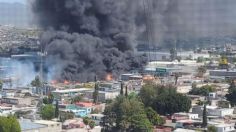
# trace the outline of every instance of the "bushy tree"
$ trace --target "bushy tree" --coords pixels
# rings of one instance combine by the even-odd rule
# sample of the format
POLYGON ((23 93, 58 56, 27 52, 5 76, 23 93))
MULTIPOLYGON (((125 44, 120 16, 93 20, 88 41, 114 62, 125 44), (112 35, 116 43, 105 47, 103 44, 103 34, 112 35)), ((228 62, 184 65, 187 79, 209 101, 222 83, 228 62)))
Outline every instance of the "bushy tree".
POLYGON ((152 106, 152 105, 155 101, 158 96, 162 94, 168 94, 172 93, 175 94, 176 92, 176 88, 170 85, 166 86, 161 85, 157 85, 151 82, 149 83, 148 83, 141 88, 139 95, 142 101, 145 105, 146 106, 152 106))
POLYGON ((88 117, 84 117, 83 120, 84 124, 87 125, 88 125, 88 124, 90 120, 88 117))
POLYGON ((52 104, 54 100, 54 96, 51 94, 47 95, 49 96, 43 98, 43 103, 46 104, 52 104))
POLYGON ((174 93, 176 94, 162 94, 159 96, 158 96, 153 105, 153 107, 157 112, 158 113, 162 115, 171 114, 178 112, 188 112, 191 107, 191 100, 186 96, 179 93, 174 93))
POLYGON ((91 118, 85 117, 84 116, 83 121, 87 128, 87 124, 92 130, 94 128, 96 124, 95 123, 91 118))
POLYGON ((46 105, 41 108, 41 109, 40 113, 42 118, 46 120, 50 120, 54 118, 55 116, 55 107, 54 109, 53 105, 49 104, 46 105))
POLYGON ((228 94, 225 95, 227 96, 225 96, 228 101, 229 101, 232 106, 235 106, 236 104, 236 88, 235 84, 233 80, 231 80, 230 79, 229 84, 230 85, 228 89, 228 94))
POLYGON ((184 95, 180 94, 176 92, 176 88, 170 85, 165 86, 153 84, 154 83, 150 83, 145 85, 144 85, 141 90, 139 95, 142 101, 147 107, 149 106, 153 108, 156 112, 163 115, 167 114, 171 114, 176 112, 180 112, 189 111, 189 110, 191 106, 191 100, 187 97, 184 95))
POLYGON ((162 125, 166 122, 165 121, 162 117, 159 117, 161 116, 157 114, 156 111, 154 111, 151 107, 147 107, 149 108, 146 108, 145 112, 146 112, 148 118, 151 123, 156 126, 157 125, 162 125))
POLYGON ((217 90, 211 85, 207 85, 203 86, 199 88, 197 88, 197 87, 192 89, 189 93, 189 94, 196 95, 208 96, 210 92, 214 92, 217 90))
POLYGON ((83 99, 84 97, 84 95, 78 95, 72 98, 71 99, 71 104, 85 100, 83 99))
POLYGON ((59 116, 60 114, 59 118, 61 122, 65 122, 64 121, 69 119, 73 119, 75 116, 73 112, 68 112, 60 111, 60 112, 59 116))
POLYGON ((225 95, 227 96, 225 96, 228 101, 229 101, 232 106, 235 106, 236 104, 236 90, 234 90, 229 93, 225 95))
POLYGON ((115 123, 116 123, 116 128, 122 131, 141 131, 144 129, 149 132, 153 131, 152 130, 152 125, 150 121, 149 121, 145 112, 144 106, 143 104, 137 97, 133 96, 128 97, 122 96, 118 96, 113 103, 106 107, 104 114, 108 117, 109 122, 111 125, 115 123), (114 119, 109 119, 109 118, 113 118, 114 119))
POLYGON ((212 126, 208 126, 207 131, 208 132, 217 132, 217 128, 216 127, 211 125, 212 126))
POLYGON ((35 78, 31 83, 32 86, 37 87, 41 87, 42 85, 42 81, 41 83, 40 78, 41 77, 37 76, 35 78))
POLYGON ((142 89, 140 91, 140 97, 142 101, 145 105, 146 106, 150 106, 154 103, 153 102, 157 96, 157 89, 154 84, 149 83, 149 84, 144 85, 142 89))
POLYGON ((19 122, 17 120, 14 116, 11 116, 7 117, 0 117, 0 132, 21 132, 21 130, 19 122))
POLYGON ((91 129, 93 129, 96 125, 94 121, 92 119, 88 124, 91 129))

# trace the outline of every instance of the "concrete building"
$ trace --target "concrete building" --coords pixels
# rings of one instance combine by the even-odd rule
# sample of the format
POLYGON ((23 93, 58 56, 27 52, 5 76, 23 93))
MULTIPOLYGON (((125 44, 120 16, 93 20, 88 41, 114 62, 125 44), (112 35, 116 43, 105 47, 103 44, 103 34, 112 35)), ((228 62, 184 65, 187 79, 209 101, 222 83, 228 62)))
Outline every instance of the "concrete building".
POLYGON ((49 121, 43 120, 37 120, 33 122, 29 120, 21 119, 23 120, 19 120, 20 125, 21 127, 21 131, 24 132, 61 132, 62 130, 62 126, 60 122, 49 121))
POLYGON ((31 100, 31 98, 27 98, 13 97, 4 97, 1 99, 1 103, 5 103, 15 105, 31 105, 32 98, 31 100))
MULTIPOLYGON (((229 115, 233 115, 234 109, 232 108, 219 108, 216 106, 206 106, 207 111, 207 115, 209 116, 213 116, 222 117, 229 115)), ((192 109, 192 113, 199 114, 197 115, 202 116, 203 110, 203 106, 194 106, 192 109)))
POLYGON ((234 132, 235 130, 234 126, 236 125, 233 123, 231 124, 221 124, 214 126, 217 128, 217 132, 234 132))
POLYGON ((52 91, 51 93, 53 94, 54 98, 61 100, 61 99, 75 96, 81 94, 85 93, 87 91, 91 91, 91 89, 87 88, 81 88, 77 89, 70 89, 60 90, 52 91))
POLYGON ((211 116, 216 116, 223 117, 229 115, 233 115, 233 113, 234 109, 232 108, 219 108, 217 109, 207 109, 208 115, 211 116))
POLYGON ((73 112, 75 115, 75 116, 80 117, 84 117, 91 113, 93 109, 93 103, 83 103, 83 105, 77 104, 71 104, 66 106, 66 110, 69 111, 73 112))
POLYGON ((232 78, 232 79, 236 78, 236 70, 228 70, 230 71, 226 70, 222 69, 223 70, 210 70, 209 72, 210 78, 214 79, 217 78, 222 78, 223 79, 228 78, 232 78))
MULTIPOLYGON (((101 102, 105 102, 107 100, 116 98, 120 93, 120 91, 118 88, 117 90, 103 91, 99 91, 98 97, 98 101, 101 102)), ((95 91, 86 91, 85 93, 85 97, 87 97, 89 99, 93 99, 93 92, 95 91)))
POLYGON ((235 126, 234 128, 235 124, 236 123, 225 123, 225 120, 224 122, 218 121, 209 121, 208 124, 209 125, 215 126, 217 128, 217 132, 235 132, 235 126))
POLYGON ((78 102, 74 104, 68 104, 66 107, 66 111, 70 111, 74 113, 77 117, 84 117, 88 115, 94 110, 96 109, 97 110, 101 112, 103 112, 105 108, 105 104, 96 104, 89 102, 78 102))
POLYGON ((91 114, 87 117, 89 117, 94 121, 96 125, 100 125, 100 123, 101 123, 104 116, 103 114, 91 114))
POLYGON ((181 120, 194 119, 198 119, 198 117, 199 119, 198 114, 188 113, 176 113, 172 115, 172 120, 181 120))

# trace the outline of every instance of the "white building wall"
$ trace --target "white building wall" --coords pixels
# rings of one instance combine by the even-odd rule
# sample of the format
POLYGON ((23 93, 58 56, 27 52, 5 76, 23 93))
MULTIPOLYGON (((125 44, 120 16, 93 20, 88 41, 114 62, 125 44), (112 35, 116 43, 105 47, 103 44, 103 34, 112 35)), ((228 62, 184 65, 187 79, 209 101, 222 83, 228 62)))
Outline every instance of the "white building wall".
POLYGON ((222 126, 216 126, 217 130, 217 132, 234 132, 235 131, 234 124, 230 124, 230 125, 227 124, 226 126, 220 125, 222 126))

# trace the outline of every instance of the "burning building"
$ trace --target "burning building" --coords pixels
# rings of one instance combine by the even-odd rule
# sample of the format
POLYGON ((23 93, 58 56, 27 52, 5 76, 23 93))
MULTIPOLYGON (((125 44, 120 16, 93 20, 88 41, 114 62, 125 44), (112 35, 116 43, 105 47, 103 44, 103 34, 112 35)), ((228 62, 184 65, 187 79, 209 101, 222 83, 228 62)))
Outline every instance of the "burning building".
POLYGON ((121 1, 113 0, 108 1, 106 0, 55 0, 36 0, 33 4, 33 8, 35 15, 38 19, 38 22, 45 31, 41 37, 41 43, 45 52, 47 52, 47 60, 46 64, 49 68, 49 73, 53 79, 60 80, 80 81, 84 82, 93 80, 94 76, 97 75, 99 79, 111 79, 111 77, 105 78, 108 73, 112 75, 112 77, 117 78, 120 74, 130 70, 141 69, 146 63, 146 59, 145 55, 139 55, 135 54, 135 45, 136 33, 140 32, 137 27, 137 23, 139 8, 138 9, 140 3, 135 0, 119 0, 121 1))

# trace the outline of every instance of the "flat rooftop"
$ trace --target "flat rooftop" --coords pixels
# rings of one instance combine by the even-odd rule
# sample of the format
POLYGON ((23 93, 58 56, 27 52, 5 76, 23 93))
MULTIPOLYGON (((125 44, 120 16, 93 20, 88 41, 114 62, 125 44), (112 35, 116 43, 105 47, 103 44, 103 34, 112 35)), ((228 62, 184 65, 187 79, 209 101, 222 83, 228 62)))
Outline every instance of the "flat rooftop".
POLYGON ((48 126, 36 123, 26 120, 19 120, 19 121, 21 128, 22 131, 26 131, 35 129, 44 128, 48 126))
POLYGON ((48 125, 59 124, 59 122, 52 121, 46 120, 37 120, 33 122, 36 123, 44 125, 48 125))
POLYGON ((51 92, 53 93, 64 93, 75 92, 88 91, 93 89, 91 88, 81 88, 77 89, 71 89, 57 90, 51 92))

